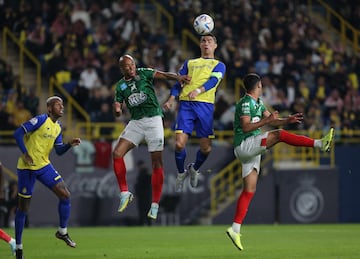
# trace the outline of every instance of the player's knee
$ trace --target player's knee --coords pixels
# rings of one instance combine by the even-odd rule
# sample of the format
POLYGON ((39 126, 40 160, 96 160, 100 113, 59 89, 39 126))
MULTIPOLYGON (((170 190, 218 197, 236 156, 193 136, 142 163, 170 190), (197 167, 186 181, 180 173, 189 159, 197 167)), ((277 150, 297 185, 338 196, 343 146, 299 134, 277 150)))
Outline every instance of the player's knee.
POLYGON ((271 132, 271 133, 273 137, 275 142, 279 142, 280 141, 280 137, 281 133, 283 130, 284 129, 279 129, 277 130, 271 132))
POLYGON ((204 146, 206 147, 201 147, 200 151, 205 155, 207 155, 212 151, 212 147, 210 146, 204 146))
POLYGON ((119 150, 115 149, 114 149, 112 153, 113 158, 120 158, 124 156, 122 154, 119 150))
POLYGON ((27 213, 29 211, 31 198, 25 198, 19 197, 17 209, 22 212, 25 213, 27 213))
POLYGON ((163 166, 163 164, 161 160, 153 160, 152 163, 152 168, 154 169, 158 168, 162 168, 163 166))
POLYGON ((62 194, 60 198, 63 199, 69 200, 71 196, 70 192, 66 189, 62 192, 62 194))
POLYGON ((55 192, 60 200, 69 199, 70 199, 70 195, 71 197, 70 193, 67 188, 62 188, 55 191, 55 192))

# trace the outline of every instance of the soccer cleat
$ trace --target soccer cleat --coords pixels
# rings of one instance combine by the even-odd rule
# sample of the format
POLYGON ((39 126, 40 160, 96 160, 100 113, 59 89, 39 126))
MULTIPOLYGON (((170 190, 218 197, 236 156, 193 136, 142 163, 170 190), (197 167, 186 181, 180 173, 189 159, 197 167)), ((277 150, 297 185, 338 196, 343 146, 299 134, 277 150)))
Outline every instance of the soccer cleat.
POLYGON ((232 241, 233 243, 240 251, 243 250, 243 247, 240 240, 241 234, 237 233, 233 231, 232 227, 229 227, 226 232, 228 236, 232 241))
POLYGON ((159 206, 158 204, 152 204, 150 209, 147 215, 150 218, 156 220, 157 218, 157 217, 159 206))
POLYGON ((332 128, 330 128, 330 130, 327 135, 326 135, 321 139, 322 141, 322 145, 321 150, 325 152, 329 152, 334 138, 334 129, 332 128))
POLYGON ((16 258, 17 259, 24 259, 23 254, 23 250, 21 249, 17 249, 15 250, 16 258))
POLYGON ((197 187, 198 183, 199 170, 195 170, 193 166, 194 166, 194 163, 189 163, 187 167, 189 172, 190 172, 190 183, 193 188, 197 187))
POLYGON ((185 180, 188 175, 187 171, 183 172, 185 173, 178 173, 177 176, 175 186, 175 192, 178 192, 176 193, 182 192, 183 186, 185 180))
POLYGON ((134 196, 133 195, 132 193, 127 191, 128 192, 122 192, 120 195, 120 202, 118 210, 118 212, 123 212, 131 201, 132 201, 134 196))
POLYGON ((11 241, 9 243, 11 251, 12 256, 13 255, 16 255, 16 243, 15 239, 11 239, 11 241))
POLYGON ((77 247, 76 246, 76 243, 72 240, 68 234, 66 234, 62 235, 58 230, 55 234, 56 238, 57 238, 64 241, 67 245, 73 248, 77 247))

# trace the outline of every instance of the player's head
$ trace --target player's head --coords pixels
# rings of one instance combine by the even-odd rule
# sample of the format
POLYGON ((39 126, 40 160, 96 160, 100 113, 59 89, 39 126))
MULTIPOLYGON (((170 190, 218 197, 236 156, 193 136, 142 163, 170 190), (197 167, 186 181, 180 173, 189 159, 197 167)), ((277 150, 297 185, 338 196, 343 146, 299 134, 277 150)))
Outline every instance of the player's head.
POLYGON ((54 117, 52 118, 57 119, 63 115, 64 111, 63 101, 61 97, 57 96, 50 96, 46 101, 47 109, 49 116, 54 117))
POLYGON ((211 37, 215 43, 217 43, 217 39, 215 35, 212 33, 208 33, 206 34, 205 34, 200 37, 200 41, 205 37, 211 37))
POLYGON ((250 73, 245 76, 243 80, 244 86, 246 90, 246 92, 252 92, 258 85, 258 83, 261 83, 261 79, 260 76, 254 73, 250 73))
POLYGON ((208 33, 210 34, 203 35, 201 36, 200 41, 201 56, 205 58, 214 58, 214 53, 217 47, 217 40, 214 34, 208 33))
POLYGON ((120 69, 125 79, 130 79, 136 76, 136 68, 135 61, 132 56, 131 56, 127 54, 122 56, 119 59, 119 63, 120 69))

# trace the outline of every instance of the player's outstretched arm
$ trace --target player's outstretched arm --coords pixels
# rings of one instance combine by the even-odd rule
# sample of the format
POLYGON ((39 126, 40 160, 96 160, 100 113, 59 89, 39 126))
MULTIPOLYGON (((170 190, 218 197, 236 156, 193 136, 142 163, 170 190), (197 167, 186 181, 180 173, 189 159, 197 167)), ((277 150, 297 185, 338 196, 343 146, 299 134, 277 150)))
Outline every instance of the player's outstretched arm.
POLYGON ((53 147, 55 147, 55 151, 57 155, 62 155, 68 151, 72 146, 75 146, 80 145, 81 141, 80 138, 73 138, 67 144, 61 143, 63 144, 57 144, 53 147))
POLYGON ((155 71, 154 78, 160 79, 164 79, 175 80, 182 84, 186 84, 190 82, 191 78, 190 76, 186 75, 177 74, 172 72, 155 71))
POLYGON ((75 138, 71 139, 68 143, 72 146, 77 146, 81 144, 81 139, 79 138, 75 138))
POLYGON ((289 117, 283 118, 278 118, 270 123, 272 124, 270 125, 275 126, 282 126, 288 124, 301 123, 303 120, 303 114, 301 113, 297 113, 295 114, 287 116, 289 117))

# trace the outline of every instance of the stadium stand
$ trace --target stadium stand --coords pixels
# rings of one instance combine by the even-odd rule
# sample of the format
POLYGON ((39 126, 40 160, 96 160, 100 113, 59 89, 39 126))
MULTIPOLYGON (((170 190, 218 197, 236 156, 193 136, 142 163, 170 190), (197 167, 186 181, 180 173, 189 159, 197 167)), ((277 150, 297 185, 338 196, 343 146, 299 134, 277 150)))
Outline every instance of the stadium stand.
MULTIPOLYGON (((175 33, 186 29, 192 31, 192 19, 202 11, 211 14, 216 20, 215 33, 219 40, 218 57, 227 63, 226 89, 230 89, 230 97, 228 92, 220 88, 217 100, 215 124, 217 130, 231 129, 231 118, 235 101, 232 97, 236 79, 241 78, 248 72, 256 72, 264 76, 264 98, 270 101, 273 107, 287 113, 302 111, 308 119, 300 129, 322 130, 333 125, 338 129, 359 130, 360 109, 359 80, 360 73, 359 58, 337 38, 329 37, 329 33, 312 20, 304 6, 285 1, 261 1, 257 2, 245 1, 218 1, 214 2, 194 1, 150 1, 144 8, 155 8, 150 4, 155 2, 162 5, 173 16, 175 33), (312 123, 315 117, 320 119, 320 123, 312 123)), ((47 1, 16 1, 2 4, 1 24, 10 28, 22 41, 29 50, 41 61, 43 78, 55 76, 63 87, 78 100, 79 104, 87 110, 93 106, 94 99, 103 103, 111 104, 114 83, 121 77, 117 64, 117 57, 126 52, 134 56, 139 64, 155 68, 176 71, 185 58, 185 50, 180 51, 180 33, 170 37, 161 26, 151 27, 144 17, 140 12, 139 3, 135 1, 47 1), (82 76, 91 68, 95 82, 84 82, 83 78, 90 79, 89 74, 82 76)), ((2 106, 11 106, 7 101, 15 90, 17 99, 23 100, 23 92, 8 82, 12 76, 2 76, 2 106)), ((357 11, 359 6, 350 9, 345 4, 338 11, 355 26, 358 22, 357 11)), ((2 63, 1 73, 5 75, 11 74, 11 65, 2 63)), ((160 82, 157 86, 158 93, 163 93, 165 85, 160 82)), ((90 116, 93 122, 98 121, 92 110, 90 116)), ((196 53, 195 45, 190 45, 190 53, 196 53)), ((168 117, 174 118, 175 109, 168 117)), ((339 1, 332 1, 336 8, 339 1)))

